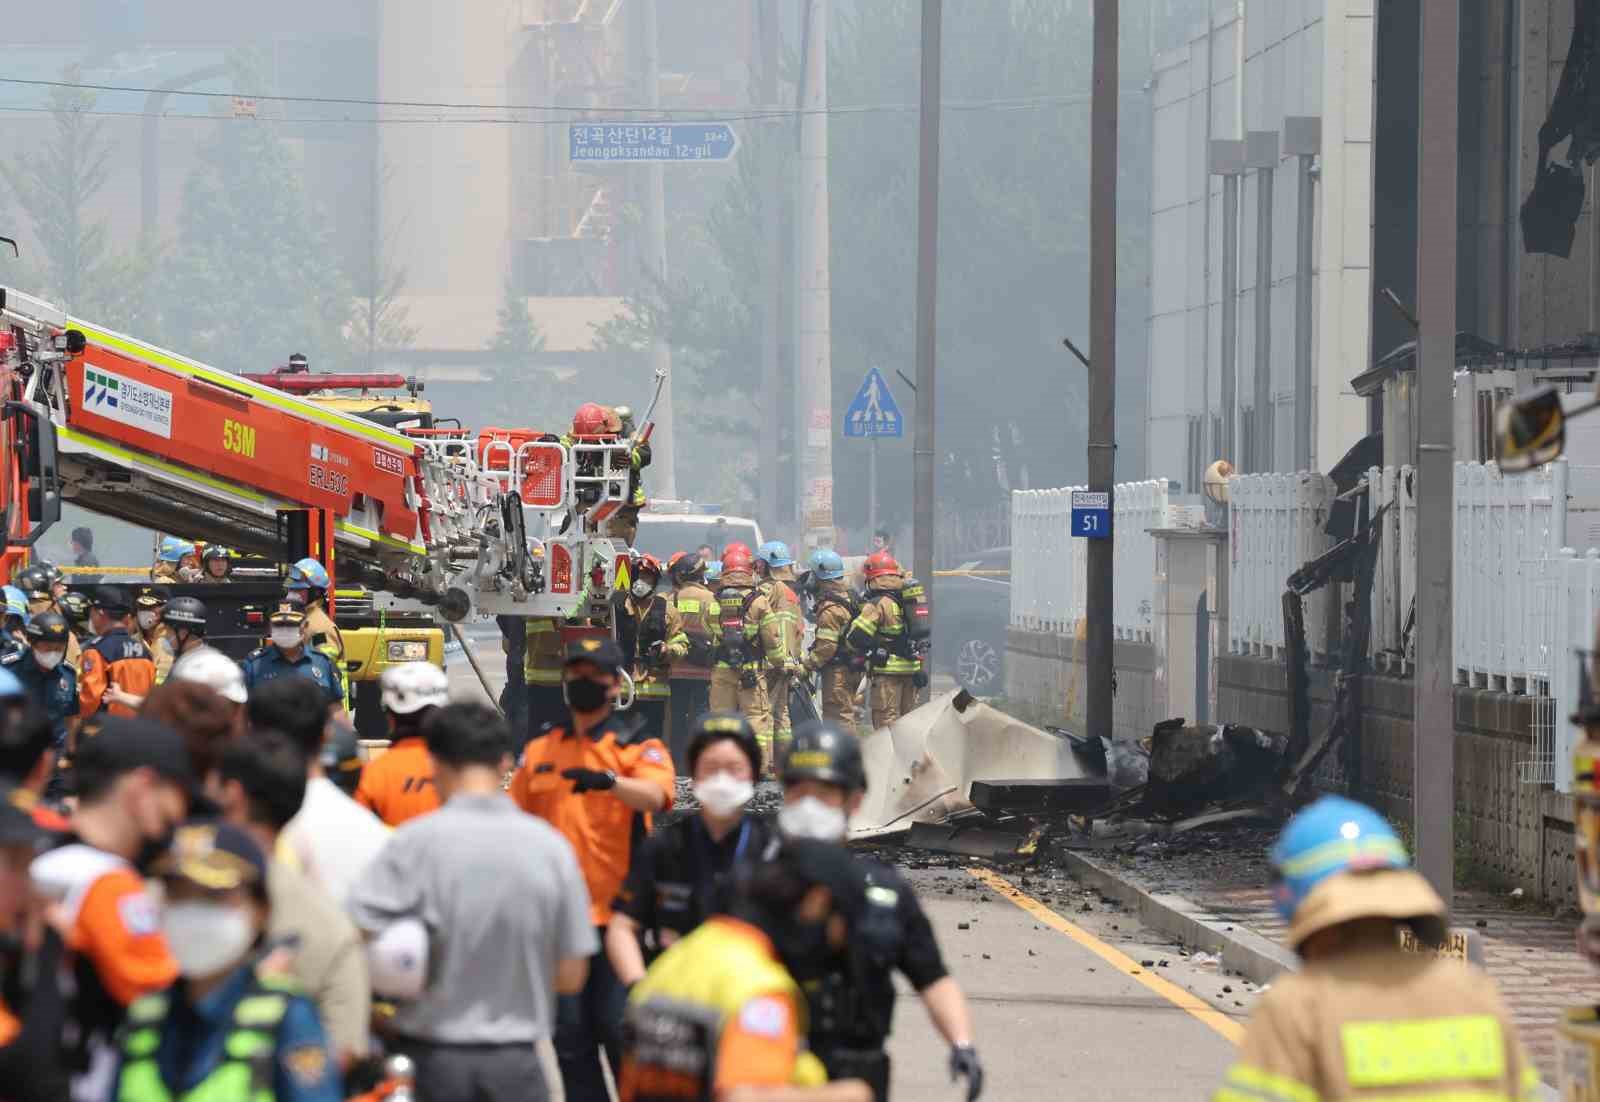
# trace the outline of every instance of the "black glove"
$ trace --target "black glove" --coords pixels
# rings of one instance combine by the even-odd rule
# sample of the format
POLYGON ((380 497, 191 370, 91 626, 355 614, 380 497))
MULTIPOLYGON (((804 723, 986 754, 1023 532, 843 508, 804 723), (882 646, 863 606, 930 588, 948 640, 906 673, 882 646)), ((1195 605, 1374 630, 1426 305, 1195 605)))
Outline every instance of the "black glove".
POLYGON ((952 1046, 949 1064, 951 1082, 965 1076, 967 1083, 967 1102, 976 1102, 982 1091, 984 1076, 982 1066, 974 1047, 969 1044, 952 1046))
POLYGON ((925 688, 929 683, 928 675, 924 671, 920 670, 912 675, 912 682, 915 688, 920 689, 925 688))
POLYGON ((580 794, 592 791, 608 791, 615 787, 617 779, 615 773, 609 771, 593 770, 575 767, 564 770, 560 775, 574 783, 574 794, 580 794))

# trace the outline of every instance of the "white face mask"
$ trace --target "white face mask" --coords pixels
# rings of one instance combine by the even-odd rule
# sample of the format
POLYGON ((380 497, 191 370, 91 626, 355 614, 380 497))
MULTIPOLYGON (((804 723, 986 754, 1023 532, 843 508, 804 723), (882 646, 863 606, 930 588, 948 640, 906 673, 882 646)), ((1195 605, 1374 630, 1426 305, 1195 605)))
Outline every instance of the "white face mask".
POLYGON ((270 635, 271 642, 280 649, 292 649, 299 646, 301 642, 301 633, 298 627, 283 627, 273 626, 270 635))
POLYGON ((641 580, 633 583, 631 587, 631 591, 634 597, 642 599, 648 597, 653 593, 655 587, 651 583, 641 580))
POLYGON ((717 773, 694 785, 694 794, 698 802, 713 815, 722 818, 729 817, 744 807, 754 795, 754 786, 751 781, 738 779, 727 773, 717 773))
POLYGON ((142 630, 149 630, 154 628, 160 619, 160 612, 151 610, 153 611, 139 611, 137 614, 137 621, 142 630))
POLYGON ((184 976, 192 978, 204 978, 216 975, 243 959, 255 939, 255 930, 244 911, 224 904, 196 901, 169 904, 163 913, 162 928, 167 945, 184 976))
POLYGON ((807 796, 792 803, 786 803, 778 812, 778 826, 783 835, 792 839, 808 839, 829 842, 841 841, 846 834, 848 819, 846 812, 841 808, 832 807, 815 797, 807 796))
POLYGON ((61 664, 64 658, 64 651, 43 651, 35 650, 33 654, 36 662, 41 668, 47 671, 52 670, 61 664))

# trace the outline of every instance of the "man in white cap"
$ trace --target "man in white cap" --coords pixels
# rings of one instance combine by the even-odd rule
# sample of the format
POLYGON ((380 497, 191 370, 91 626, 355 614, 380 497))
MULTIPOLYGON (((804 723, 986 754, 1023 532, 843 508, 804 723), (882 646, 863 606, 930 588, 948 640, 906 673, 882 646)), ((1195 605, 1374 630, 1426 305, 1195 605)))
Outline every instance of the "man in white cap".
POLYGON ((355 793, 356 801, 373 812, 390 827, 397 827, 411 819, 438 809, 440 802, 433 780, 433 764, 422 736, 423 723, 439 708, 448 703, 448 679, 441 668, 420 660, 387 668, 380 680, 380 701, 389 725, 391 744, 386 752, 365 765, 355 793))

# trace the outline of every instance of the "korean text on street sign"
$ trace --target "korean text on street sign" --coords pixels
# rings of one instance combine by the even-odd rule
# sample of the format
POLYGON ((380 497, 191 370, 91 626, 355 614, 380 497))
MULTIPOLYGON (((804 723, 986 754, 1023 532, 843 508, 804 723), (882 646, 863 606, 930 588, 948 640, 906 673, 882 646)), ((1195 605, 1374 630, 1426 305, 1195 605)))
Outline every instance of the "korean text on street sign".
POLYGON ((1111 526, 1110 495, 1103 492, 1073 491, 1070 499, 1071 521, 1071 534, 1074 538, 1105 539, 1112 537, 1111 526))
POLYGON ((569 124, 569 157, 571 162, 609 162, 613 163, 723 161, 731 160, 738 147, 738 137, 730 125, 719 123, 652 123, 606 124, 569 124))
POLYGON ((903 418, 880 372, 874 367, 869 370, 861 386, 845 413, 844 433, 845 437, 883 437, 898 438, 904 435, 903 418))

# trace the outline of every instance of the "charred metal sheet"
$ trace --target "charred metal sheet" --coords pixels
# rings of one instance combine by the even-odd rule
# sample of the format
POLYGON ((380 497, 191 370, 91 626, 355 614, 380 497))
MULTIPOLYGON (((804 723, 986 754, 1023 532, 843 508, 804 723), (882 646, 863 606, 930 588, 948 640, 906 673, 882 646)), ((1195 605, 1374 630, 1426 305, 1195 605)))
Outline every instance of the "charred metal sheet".
POLYGON ((1110 783, 1103 778, 1071 778, 1067 779, 1031 779, 975 780, 970 787, 970 800, 976 808, 991 813, 1080 813, 1096 810, 1109 803, 1113 795, 1110 783))

